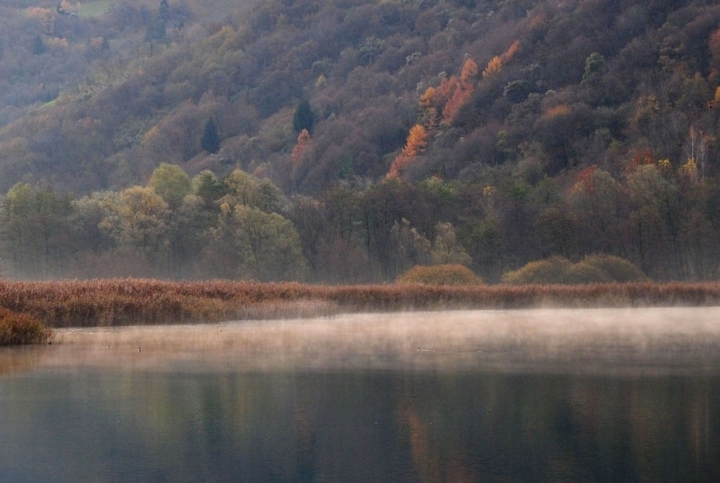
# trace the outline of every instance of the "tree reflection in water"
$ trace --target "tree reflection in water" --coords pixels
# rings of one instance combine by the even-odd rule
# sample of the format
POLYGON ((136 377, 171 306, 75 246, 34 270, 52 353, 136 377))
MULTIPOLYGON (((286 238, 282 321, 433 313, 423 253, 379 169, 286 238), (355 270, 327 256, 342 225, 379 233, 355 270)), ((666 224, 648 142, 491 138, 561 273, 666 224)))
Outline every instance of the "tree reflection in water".
POLYGON ((246 373, 55 370, 0 376, 0 463, 6 481, 113 481, 392 482, 461 483, 479 481, 720 481, 720 378, 712 375, 634 377, 370 371, 300 372, 283 371, 246 373))

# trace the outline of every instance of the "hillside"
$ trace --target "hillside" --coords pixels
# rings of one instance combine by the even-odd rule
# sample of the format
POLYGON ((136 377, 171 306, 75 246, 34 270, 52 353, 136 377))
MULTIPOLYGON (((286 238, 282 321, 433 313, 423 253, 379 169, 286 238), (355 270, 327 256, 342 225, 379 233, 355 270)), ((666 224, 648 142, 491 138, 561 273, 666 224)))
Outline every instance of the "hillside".
POLYGON ((245 5, 131 2, 83 4, 71 18, 69 3, 60 8, 4 1, 0 108, 0 191, 13 190, 5 201, 6 227, 29 220, 12 200, 58 200, 45 215, 84 241, 67 248, 53 248, 63 229, 44 236, 28 227, 24 236, 5 228, 6 271, 17 276, 95 276, 98 271, 78 272, 81 259, 133 258, 120 274, 358 282, 389 280, 415 264, 465 263, 489 282, 533 260, 559 255, 574 261, 597 252, 628 258, 654 279, 713 279, 718 277, 720 229, 717 128, 720 92, 720 7, 706 1, 547 1, 409 0, 270 1, 245 5), (297 257, 269 269, 255 246, 246 257, 227 235, 243 229, 252 209, 274 218, 290 246, 297 243, 297 257), (154 195, 162 197, 154 241, 129 241, 119 225, 120 200, 154 195), (161 194, 150 176, 162 162, 177 166, 196 180, 183 192, 195 200, 195 209, 161 194), (240 180, 272 193, 270 205, 249 200, 240 180), (95 203, 94 221, 78 222, 81 203, 95 203), (193 241, 177 238, 191 227, 193 241))

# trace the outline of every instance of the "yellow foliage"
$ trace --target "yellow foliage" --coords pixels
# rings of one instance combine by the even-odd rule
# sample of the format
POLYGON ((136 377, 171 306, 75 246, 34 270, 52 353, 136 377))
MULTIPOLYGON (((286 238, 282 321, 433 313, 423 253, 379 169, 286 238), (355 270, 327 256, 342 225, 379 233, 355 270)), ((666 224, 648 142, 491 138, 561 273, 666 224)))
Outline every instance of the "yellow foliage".
POLYGON ((421 108, 425 109, 429 108, 433 106, 436 94, 436 88, 431 86, 425 92, 419 99, 419 104, 421 108))
POLYGON ((662 159, 664 160, 659 160, 657 163, 657 167, 661 174, 668 176, 672 173, 673 168, 671 163, 669 159, 662 159))
POLYGON ((501 70, 502 65, 502 61, 500 56, 495 56, 488 62, 487 66, 483 72, 483 78, 488 78, 497 73, 501 70))
POLYGON ((158 135, 160 131, 158 125, 155 125, 149 130, 147 132, 143 137, 141 141, 141 146, 145 147, 146 146, 150 143, 152 139, 158 135))
POLYGON ((459 264, 444 264, 446 265, 424 266, 416 266, 411 269, 397 278, 397 284, 416 284, 439 285, 483 285, 483 280, 466 267, 459 264))
POLYGON ((685 164, 679 168, 679 173, 687 178, 693 182, 697 182, 699 179, 699 175, 697 165, 693 158, 689 158, 685 164))
POLYGON ((500 71, 503 65, 509 62, 520 49, 520 41, 515 41, 507 50, 506 52, 499 56, 494 57, 488 62, 487 66, 483 72, 483 78, 485 79, 492 76, 500 71))
POLYGON ((478 74, 478 67, 476 62, 472 58, 468 58, 463 65, 461 72, 461 77, 460 75, 461 82, 466 83, 472 81, 478 74))
POLYGON ((427 146, 427 134, 425 128, 421 125, 414 125, 411 129, 408 136, 406 145, 403 149, 402 153, 406 156, 410 157, 414 157, 424 152, 427 146))

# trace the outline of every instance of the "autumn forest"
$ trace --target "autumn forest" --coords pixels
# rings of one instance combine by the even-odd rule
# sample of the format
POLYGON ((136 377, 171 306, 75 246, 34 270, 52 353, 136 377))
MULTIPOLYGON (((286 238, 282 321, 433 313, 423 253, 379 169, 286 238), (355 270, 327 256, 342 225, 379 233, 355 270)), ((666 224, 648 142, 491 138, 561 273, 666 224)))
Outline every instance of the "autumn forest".
POLYGON ((25 279, 124 277, 290 281, 331 284, 392 282, 415 266, 461 265, 487 283, 717 280, 720 275, 720 7, 709 0, 500 0, 291 0, 194 2, 190 0, 129 0, 44 4, 31 0, 0 0, 0 218, 0 276, 25 279))

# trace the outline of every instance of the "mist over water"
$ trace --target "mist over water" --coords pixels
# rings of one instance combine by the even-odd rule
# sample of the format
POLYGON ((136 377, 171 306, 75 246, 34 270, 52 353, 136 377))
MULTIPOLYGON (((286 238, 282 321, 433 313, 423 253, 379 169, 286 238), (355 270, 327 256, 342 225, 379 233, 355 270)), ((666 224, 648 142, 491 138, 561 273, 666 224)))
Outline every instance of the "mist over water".
POLYGON ((233 323, 196 326, 61 330, 52 346, 0 350, 0 481, 27 482, 125 481, 382 482, 567 481, 716 481, 720 475, 720 404, 719 309, 679 309, 476 311, 354 315, 320 319, 233 323))
POLYGON ((295 320, 231 322, 221 324, 74 329, 58 330, 54 346, 23 354, 11 353, 15 365, 25 357, 45 366, 86 366, 143 368, 153 370, 168 369, 184 363, 221 370, 290 369, 334 369, 363 368, 401 370, 539 371, 584 372, 713 370, 720 362, 720 308, 699 308, 490 310, 364 314, 295 320))

